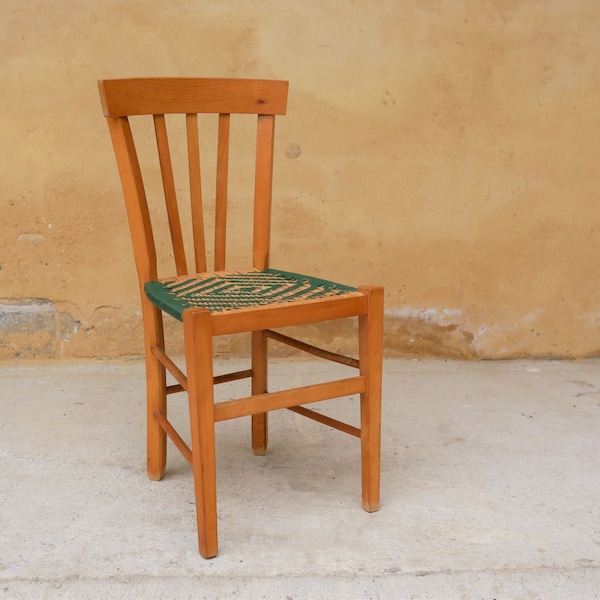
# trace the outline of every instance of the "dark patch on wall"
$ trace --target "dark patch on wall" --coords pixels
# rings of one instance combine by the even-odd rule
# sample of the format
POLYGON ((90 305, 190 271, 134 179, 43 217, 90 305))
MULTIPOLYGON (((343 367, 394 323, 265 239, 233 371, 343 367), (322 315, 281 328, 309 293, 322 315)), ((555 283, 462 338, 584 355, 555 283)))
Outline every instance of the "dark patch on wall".
POLYGON ((25 299, 0 299, 0 359, 23 358, 61 358, 63 343, 69 339, 72 334, 78 331, 80 324, 67 313, 59 312, 53 302, 46 299, 29 298, 25 299))

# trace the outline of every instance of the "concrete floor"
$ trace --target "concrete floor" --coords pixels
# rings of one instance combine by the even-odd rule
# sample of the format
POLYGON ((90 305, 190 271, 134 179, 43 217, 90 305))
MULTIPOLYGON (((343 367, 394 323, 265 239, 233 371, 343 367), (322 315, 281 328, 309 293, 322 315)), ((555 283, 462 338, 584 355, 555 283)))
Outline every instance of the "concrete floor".
MULTIPOLYGON (((600 598, 600 361, 462 362, 405 360, 385 363, 381 511, 370 515, 360 509, 359 441, 287 411, 272 414, 269 453, 255 458, 249 448, 249 423, 246 419, 218 424, 219 557, 207 561, 198 556, 191 474, 187 465, 171 445, 167 474, 161 483, 147 481, 145 471, 144 381, 141 362, 0 366, 0 598, 358 598, 491 599, 518 598, 600 598)), ((272 365, 273 387, 326 376, 332 369, 310 361, 291 364, 272 365)), ((356 399, 335 400, 329 412, 357 423, 356 399)), ((172 397, 172 419, 184 423, 186 409, 183 398, 172 397)), ((221 387, 221 397, 231 396, 237 383, 221 387)))

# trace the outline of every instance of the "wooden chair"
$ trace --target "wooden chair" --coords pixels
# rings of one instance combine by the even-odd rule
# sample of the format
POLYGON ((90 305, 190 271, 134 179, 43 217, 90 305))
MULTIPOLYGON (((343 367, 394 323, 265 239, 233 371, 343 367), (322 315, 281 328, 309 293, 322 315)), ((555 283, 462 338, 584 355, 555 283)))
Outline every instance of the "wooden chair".
POLYGON ((99 81, 99 90, 116 157, 127 211, 141 293, 147 376, 147 470, 151 480, 160 480, 165 472, 167 435, 193 468, 200 554, 208 559, 218 554, 216 497, 215 422, 252 415, 252 444, 255 454, 263 455, 267 448, 267 412, 285 407, 357 437, 361 440, 362 482, 362 505, 368 513, 379 509, 381 388, 383 289, 373 286, 355 288, 315 278, 269 268, 271 198, 275 116, 286 113, 288 82, 279 81, 199 78, 141 78, 99 81), (230 124, 241 113, 257 116, 255 167, 252 268, 227 272, 225 262, 230 124), (175 269, 168 278, 159 278, 155 242, 140 164, 131 125, 137 115, 152 115, 170 232, 175 269), (270 393, 267 387, 267 338, 358 369, 357 376, 270 393), (321 322, 350 317, 359 317, 359 360, 328 352, 276 332, 272 328, 321 322), (213 270, 207 268, 202 200, 198 113, 215 113, 217 158, 213 270), (172 157, 166 125, 174 113, 183 114, 189 176, 194 263, 190 269, 185 254, 172 157), (213 337, 251 331, 251 369, 217 377, 213 376, 213 337), (299 405, 352 394, 360 394, 360 428, 353 427, 299 405), (167 394, 187 390, 191 425, 191 450, 167 419, 167 394), (182 322, 187 377, 165 353, 162 310, 182 322), (213 384, 250 377, 251 396, 214 403, 213 384), (166 369, 173 375, 177 385, 166 385, 166 369))

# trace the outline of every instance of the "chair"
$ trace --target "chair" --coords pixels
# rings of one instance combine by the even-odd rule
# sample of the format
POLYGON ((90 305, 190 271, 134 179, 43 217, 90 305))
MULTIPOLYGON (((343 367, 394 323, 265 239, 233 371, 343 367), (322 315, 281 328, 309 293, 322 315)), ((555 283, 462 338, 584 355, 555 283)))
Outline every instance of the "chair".
POLYGON ((193 468, 200 555, 207 558, 218 555, 216 491, 215 422, 251 415, 251 437, 254 454, 263 455, 267 451, 268 411, 287 408, 361 439, 362 507, 370 513, 379 509, 383 290, 372 285, 356 288, 316 278, 270 268, 270 226, 275 115, 286 113, 288 82, 282 81, 200 78, 138 78, 99 81, 99 90, 114 149, 124 195, 140 287, 145 343, 147 391, 147 469, 150 480, 161 480, 166 467, 166 437, 170 438, 193 468), (257 120, 253 201, 252 266, 244 270, 226 271, 226 235, 231 121, 247 118, 239 114, 254 115, 257 120), (268 339, 359 369, 356 376, 269 393, 267 383, 267 343, 268 339), (175 266, 168 277, 159 277, 155 238, 156 222, 146 197, 149 189, 146 172, 147 153, 142 162, 134 144, 135 116, 152 116, 155 133, 141 138, 146 142, 156 139, 158 186, 164 194, 175 266), (358 317, 359 356, 357 360, 321 349, 273 330, 287 326, 314 323, 350 317, 358 317), (207 267, 200 163, 199 120, 201 112, 215 114, 216 179, 213 269, 207 267), (167 132, 175 113, 181 114, 181 136, 189 182, 194 264, 188 267, 176 192, 173 143, 167 132), (213 337, 251 331, 251 369, 217 377, 213 376, 213 337), (346 424, 300 405, 353 394, 360 394, 360 428, 346 424), (167 418, 167 395, 185 390, 188 394, 191 437, 191 450, 167 418), (186 376, 165 351, 162 311, 182 322, 186 376), (213 385, 249 377, 250 396, 214 403, 213 385), (170 372, 178 384, 167 385, 166 371, 170 372))

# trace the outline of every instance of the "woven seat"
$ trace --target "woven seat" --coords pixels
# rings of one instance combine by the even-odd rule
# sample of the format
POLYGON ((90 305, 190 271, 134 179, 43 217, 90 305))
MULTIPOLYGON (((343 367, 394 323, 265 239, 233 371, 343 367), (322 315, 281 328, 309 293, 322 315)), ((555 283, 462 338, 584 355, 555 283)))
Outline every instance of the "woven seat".
MULTIPOLYGON (((251 418, 251 447, 256 455, 265 455, 268 445, 268 412, 284 408, 360 439, 360 449, 347 460, 361 462, 362 506, 368 513, 379 509, 383 302, 383 289, 378 286, 353 287, 313 277, 270 268, 270 235, 275 117, 286 113, 288 85, 285 81, 185 78, 145 78, 100 81, 99 89, 112 140, 126 206, 141 295, 146 365, 147 471, 151 480, 160 480, 165 472, 169 439, 192 466, 196 507, 198 549, 206 559, 218 553, 215 424, 238 416, 251 418), (237 256, 253 257, 238 270, 228 269, 226 259, 230 169, 230 129, 237 120, 253 119, 256 123, 254 190, 242 190, 234 196, 253 201, 253 218, 241 221, 252 223, 252 248, 238 248, 237 256), (268 391, 268 344, 279 342, 356 370, 346 377, 289 389, 268 391), (358 322, 358 357, 344 356, 284 334, 276 329, 292 326, 302 331, 301 326, 354 317, 358 322), (210 116, 198 117, 199 113, 212 113, 216 121, 216 165, 212 265, 207 265, 201 151, 211 144, 198 132, 210 116), (248 369, 217 376, 213 374, 213 336, 250 333, 251 353, 248 369), (360 427, 344 423, 304 405, 352 395, 360 397, 360 427), (163 312, 182 322, 186 373, 166 354, 163 312), (167 417, 167 396, 186 391, 188 395, 191 448, 167 417), (249 396, 214 402, 214 384, 249 378, 249 396), (151 152, 137 154, 136 143, 151 141, 152 133, 142 130, 145 121, 154 129, 157 161, 152 172, 151 152), (189 219, 182 218, 180 211, 180 190, 189 190, 189 219), (173 269, 159 276, 159 266, 164 270, 169 254, 173 259, 173 269), (174 131, 179 134, 174 153, 168 136, 174 131), (169 234, 154 236, 160 220, 169 234), (153 200, 161 196, 161 182, 166 212, 153 200), (180 182, 174 175, 188 172, 190 181, 180 182), (193 266, 189 264, 186 249, 193 249, 193 266), (177 382, 167 386, 167 370, 177 382), (174 168, 175 159, 183 159, 184 167, 174 168), (157 248, 168 255, 157 256, 157 248)), ((319 327, 310 327, 313 336, 320 333, 319 327)), ((151 506, 153 514, 167 507, 151 506)), ((247 238, 236 234, 236 242, 247 238)))
POLYGON ((197 307, 205 308, 212 312, 219 312, 249 309, 263 306, 294 302, 305 302, 349 294, 358 295, 357 288, 307 276, 273 269, 261 270, 252 269, 247 271, 231 272, 205 273, 192 276, 173 277, 164 280, 147 282, 144 287, 147 296, 156 306, 182 322, 184 309, 197 307))

